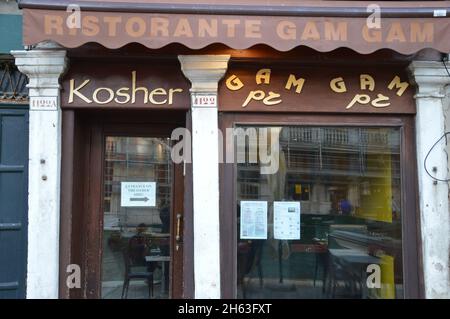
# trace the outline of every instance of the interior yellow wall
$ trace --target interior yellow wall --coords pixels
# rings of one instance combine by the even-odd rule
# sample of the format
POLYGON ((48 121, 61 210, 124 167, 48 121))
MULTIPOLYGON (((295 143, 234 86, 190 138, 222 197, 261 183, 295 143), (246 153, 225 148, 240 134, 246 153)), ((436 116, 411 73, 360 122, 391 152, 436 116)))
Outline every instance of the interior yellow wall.
POLYGON ((383 167, 382 176, 378 177, 368 178, 370 194, 368 196, 363 194, 363 190, 361 188, 361 206, 356 211, 356 216, 361 218, 379 221, 392 223, 392 180, 391 157, 390 155, 376 154, 376 155, 367 155, 367 167, 383 167))

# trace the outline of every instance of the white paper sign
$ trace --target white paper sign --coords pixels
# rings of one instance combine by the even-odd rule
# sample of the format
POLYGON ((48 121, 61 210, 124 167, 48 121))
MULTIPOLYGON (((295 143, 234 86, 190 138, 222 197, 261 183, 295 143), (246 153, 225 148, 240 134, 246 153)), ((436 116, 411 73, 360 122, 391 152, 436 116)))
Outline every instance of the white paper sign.
POLYGON ((267 201, 240 201, 240 239, 267 239, 267 201))
POLYGON ((156 205, 156 182, 121 182, 121 207, 152 207, 156 205))
POLYGON ((300 202, 277 202, 277 200, 274 204, 274 238, 284 240, 296 240, 300 239, 300 202))
POLYGON ((217 107, 217 95, 215 94, 208 94, 194 93, 196 94, 192 94, 192 106, 195 107, 217 107))
POLYGON ((433 10, 433 17, 446 17, 447 13, 447 10, 445 9, 435 9, 437 10, 433 10))

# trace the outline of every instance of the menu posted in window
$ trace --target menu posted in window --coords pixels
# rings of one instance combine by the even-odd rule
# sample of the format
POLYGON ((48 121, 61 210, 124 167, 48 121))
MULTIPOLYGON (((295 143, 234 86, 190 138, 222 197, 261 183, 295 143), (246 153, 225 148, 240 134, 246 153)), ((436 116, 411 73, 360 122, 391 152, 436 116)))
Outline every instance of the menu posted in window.
POLYGON ((240 201, 240 239, 267 239, 267 201, 240 201))
POLYGON ((274 238, 282 240, 299 240, 301 235, 300 234, 300 202, 286 202, 274 201, 274 238))

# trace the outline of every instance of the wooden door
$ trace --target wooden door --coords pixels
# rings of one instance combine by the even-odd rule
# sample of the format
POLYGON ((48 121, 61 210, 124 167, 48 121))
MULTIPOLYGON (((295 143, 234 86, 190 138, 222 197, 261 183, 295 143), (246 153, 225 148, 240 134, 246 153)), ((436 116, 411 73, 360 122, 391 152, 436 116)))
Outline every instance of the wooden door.
POLYGON ((81 255, 84 283, 82 298, 181 298, 183 294, 183 217, 184 178, 182 166, 173 162, 171 158, 171 132, 178 125, 162 123, 133 123, 116 121, 108 122, 93 119, 85 129, 85 171, 87 175, 82 181, 84 204, 81 221, 82 240, 81 255))

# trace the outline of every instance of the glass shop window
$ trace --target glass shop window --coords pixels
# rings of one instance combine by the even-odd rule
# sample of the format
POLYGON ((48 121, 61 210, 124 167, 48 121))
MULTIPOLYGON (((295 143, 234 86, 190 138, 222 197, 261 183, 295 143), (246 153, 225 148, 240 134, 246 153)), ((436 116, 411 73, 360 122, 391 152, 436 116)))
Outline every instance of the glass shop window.
MULTIPOLYGON (((252 128, 258 132, 262 129, 276 130, 279 138, 263 141, 258 133, 258 151, 264 143, 279 143, 279 168, 274 174, 264 174, 260 158, 257 163, 237 162, 236 204, 237 216, 237 298, 403 298, 401 175, 400 151, 401 139, 400 129, 380 127, 335 127, 289 126, 278 127, 240 126, 244 130, 252 128)), ((246 146, 243 150, 249 158, 252 147, 246 146)))

